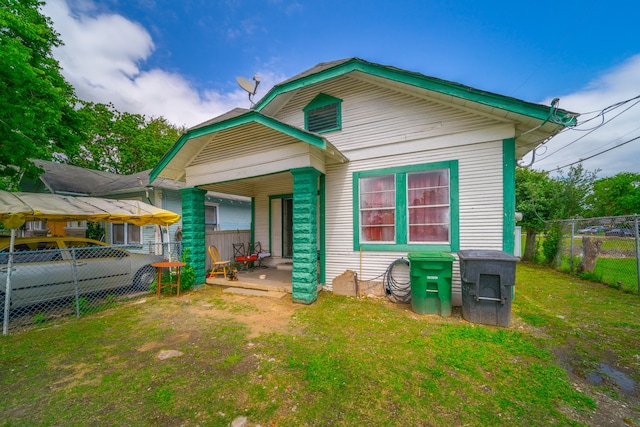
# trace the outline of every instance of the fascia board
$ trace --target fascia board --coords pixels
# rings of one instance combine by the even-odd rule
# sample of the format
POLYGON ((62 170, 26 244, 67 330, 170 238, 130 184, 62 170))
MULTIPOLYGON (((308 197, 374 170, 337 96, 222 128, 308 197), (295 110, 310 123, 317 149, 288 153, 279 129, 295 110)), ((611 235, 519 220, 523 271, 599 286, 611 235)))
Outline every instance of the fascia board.
POLYGON ((215 123, 189 131, 181 136, 174 146, 166 153, 155 168, 150 172, 150 183, 159 176, 160 172, 164 169, 189 140, 205 135, 244 125, 253 122, 258 123, 277 131, 322 149, 326 151, 327 143, 324 138, 295 127, 289 125, 254 111, 250 111, 246 113, 228 120, 215 123))
MULTIPOLYGON (((357 58, 337 66, 287 83, 281 86, 276 85, 259 102, 255 107, 255 111, 261 111, 271 101, 282 94, 337 77, 355 71, 359 71, 363 73, 388 79, 423 89, 440 93, 508 111, 542 120, 548 120, 551 107, 476 89, 456 83, 403 70, 362 61, 357 58)), ((562 118, 568 121, 562 126, 572 126, 576 124, 576 118, 574 114, 564 110, 559 109, 555 112, 562 118)))

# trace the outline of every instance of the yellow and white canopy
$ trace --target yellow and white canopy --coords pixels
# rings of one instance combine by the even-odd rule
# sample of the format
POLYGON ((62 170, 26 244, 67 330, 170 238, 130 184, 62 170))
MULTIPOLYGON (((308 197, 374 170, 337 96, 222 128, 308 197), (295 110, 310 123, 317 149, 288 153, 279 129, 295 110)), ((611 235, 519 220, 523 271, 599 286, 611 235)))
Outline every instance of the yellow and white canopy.
POLYGON ((8 192, 0 190, 0 220, 6 228, 12 229, 19 228, 27 221, 42 220, 64 221, 83 220, 92 221, 123 222, 132 223, 136 225, 145 225, 149 224, 166 225, 172 224, 180 220, 180 215, 137 200, 117 200, 92 197, 77 197, 43 193, 8 192))

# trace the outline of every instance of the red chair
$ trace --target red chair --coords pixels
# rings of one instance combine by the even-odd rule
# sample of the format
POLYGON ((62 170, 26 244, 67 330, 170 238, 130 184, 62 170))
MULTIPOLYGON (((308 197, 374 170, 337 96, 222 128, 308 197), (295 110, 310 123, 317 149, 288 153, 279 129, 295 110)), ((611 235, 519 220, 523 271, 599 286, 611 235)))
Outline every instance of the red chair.
POLYGON ((253 270, 253 263, 258 260, 258 255, 256 254, 249 253, 245 247, 244 243, 233 243, 234 255, 234 260, 241 265, 238 271, 248 271, 253 270))

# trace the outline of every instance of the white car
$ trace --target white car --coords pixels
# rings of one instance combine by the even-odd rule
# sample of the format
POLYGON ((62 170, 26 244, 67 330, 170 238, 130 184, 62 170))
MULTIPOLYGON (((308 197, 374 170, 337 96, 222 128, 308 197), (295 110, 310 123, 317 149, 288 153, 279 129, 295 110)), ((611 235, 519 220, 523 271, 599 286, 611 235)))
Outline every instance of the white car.
MULTIPOLYGON (((135 253, 91 239, 70 237, 31 237, 15 239, 13 264, 11 278, 11 308, 15 308, 76 296, 75 278, 77 274, 78 295, 92 293, 119 288, 131 287, 136 290, 147 290, 156 278, 157 270, 151 265, 164 259, 160 255, 135 253)), ((8 268, 10 239, 3 236, 0 240, 0 301, 4 301, 8 268)))

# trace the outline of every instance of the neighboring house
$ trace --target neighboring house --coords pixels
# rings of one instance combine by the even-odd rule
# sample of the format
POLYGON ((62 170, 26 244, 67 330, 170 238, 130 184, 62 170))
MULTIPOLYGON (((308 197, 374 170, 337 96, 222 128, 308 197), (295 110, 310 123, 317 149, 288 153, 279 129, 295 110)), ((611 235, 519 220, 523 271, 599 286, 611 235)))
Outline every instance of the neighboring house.
MULTIPOLYGON (((317 284, 331 285, 333 279, 348 270, 356 271, 362 281, 381 276, 392 262, 414 251, 443 251, 455 254, 460 249, 493 249, 513 253, 515 242, 515 161, 567 126, 575 125, 575 115, 551 106, 530 103, 411 72, 354 58, 320 64, 273 87, 251 110, 236 109, 192 128, 182 136, 151 172, 151 183, 163 178, 185 182, 182 213, 201 219, 202 201, 208 190, 252 197, 252 239, 270 250, 272 264, 292 259, 293 301, 311 304, 317 297, 317 284)), ((193 260, 200 278, 205 278, 205 262, 202 220, 183 225, 184 244, 193 248, 193 260)), ((459 262, 454 263, 454 291, 460 291, 459 262)))
MULTIPOLYGON (((184 183, 166 179, 157 179, 151 187, 149 183, 149 171, 128 175, 123 175, 87 169, 60 163, 38 160, 32 161, 45 171, 36 182, 25 181, 21 182, 22 191, 35 192, 45 192, 63 195, 100 197, 111 199, 135 199, 180 214, 182 210, 180 190, 184 187, 184 183)), ((203 205, 207 231, 224 230, 249 229, 251 220, 250 198, 226 195, 210 192, 204 196, 203 205)), ((140 227, 132 224, 106 224, 105 241, 116 244, 144 244, 166 242, 174 242, 181 239, 182 221, 162 230, 154 225, 140 227)), ((84 235, 87 225, 82 221, 72 221, 65 224, 27 224, 37 232, 37 228, 46 229, 53 235, 84 235)))

